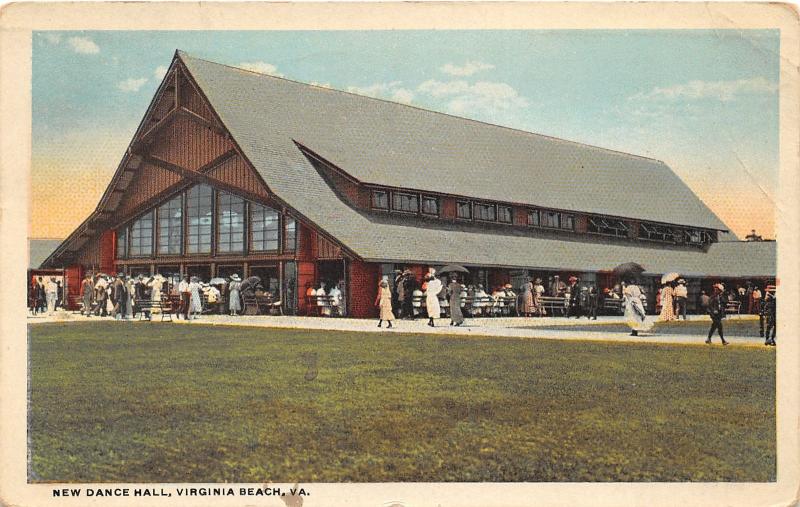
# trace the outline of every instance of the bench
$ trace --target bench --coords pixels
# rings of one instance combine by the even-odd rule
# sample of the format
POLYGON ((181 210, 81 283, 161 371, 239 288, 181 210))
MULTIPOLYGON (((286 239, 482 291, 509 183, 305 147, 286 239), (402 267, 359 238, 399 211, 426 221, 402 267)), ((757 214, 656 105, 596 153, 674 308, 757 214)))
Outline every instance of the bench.
POLYGON ((164 298, 160 300, 147 299, 134 301, 134 309, 139 311, 139 320, 145 320, 152 321, 153 314, 160 314, 162 322, 166 320, 172 322, 172 319, 174 308, 169 298, 164 298))
POLYGON ((727 301, 725 305, 725 313, 728 314, 737 314, 737 315, 741 313, 741 301, 727 301))
POLYGON ((562 316, 566 316, 569 308, 569 298, 565 297, 541 296, 539 299, 542 307, 548 312, 550 316, 555 316, 557 311, 562 316))
POLYGON ((333 316, 335 312, 336 316, 341 316, 341 309, 340 305, 334 305, 333 303, 336 298, 326 295, 324 296, 308 295, 306 296, 307 310, 307 314, 311 316, 314 312, 318 316, 323 316, 323 309, 330 309, 328 316, 333 316))
POLYGON ((604 298, 600 307, 604 313, 608 312, 617 315, 622 315, 624 311, 623 303, 623 299, 619 298, 604 298))

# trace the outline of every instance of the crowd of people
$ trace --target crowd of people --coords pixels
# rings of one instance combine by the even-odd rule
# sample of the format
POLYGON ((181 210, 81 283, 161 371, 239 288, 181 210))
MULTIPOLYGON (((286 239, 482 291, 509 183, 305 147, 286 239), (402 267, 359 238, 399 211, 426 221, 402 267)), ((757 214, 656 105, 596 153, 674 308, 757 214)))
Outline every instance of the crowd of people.
POLYGON ((46 281, 40 275, 31 284, 28 291, 28 303, 29 311, 34 315, 47 313, 52 316, 56 309, 60 308, 65 306, 63 288, 61 281, 54 276, 49 277, 46 281))
POLYGON ((316 306, 320 316, 337 316, 341 317, 346 315, 346 300, 344 291, 346 283, 342 280, 335 284, 324 280, 319 282, 318 287, 315 288, 311 283, 306 283, 306 297, 308 304, 316 306))

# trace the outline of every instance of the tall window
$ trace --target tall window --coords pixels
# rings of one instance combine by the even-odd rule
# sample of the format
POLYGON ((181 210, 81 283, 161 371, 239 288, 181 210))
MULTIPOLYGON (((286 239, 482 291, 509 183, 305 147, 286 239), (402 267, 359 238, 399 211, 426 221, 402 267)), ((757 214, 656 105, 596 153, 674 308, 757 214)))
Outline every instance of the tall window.
POLYGON ((512 208, 508 206, 498 206, 498 221, 505 223, 512 223, 512 208))
POLYGON ((531 226, 539 226, 540 224, 540 215, 538 210, 529 210, 527 214, 527 224, 531 226))
POLYGON ((250 215, 251 239, 250 246, 252 251, 268 251, 277 252, 279 248, 280 224, 279 217, 279 213, 275 210, 265 206, 255 204, 251 204, 250 215))
POLYGON ((419 202, 417 194, 409 194, 397 192, 393 192, 393 209, 397 211, 410 212, 417 213, 419 210, 419 202))
POLYGON ((210 186, 201 184, 193 187, 187 192, 187 253, 191 254, 204 253, 211 253, 211 247, 213 210, 212 189, 210 186))
POLYGON ((471 202, 467 201, 457 201, 456 208, 457 206, 457 217, 463 219, 472 219, 472 207, 471 202))
POLYGON ((476 219, 484 221, 495 221, 497 218, 496 213, 496 209, 495 205, 491 204, 475 203, 475 215, 476 219))
POLYGON ((159 254, 176 255, 181 253, 182 233, 182 197, 179 195, 158 208, 158 237, 157 250, 159 254))
POLYGON ((432 215, 439 216, 439 201, 437 197, 429 196, 422 196, 422 214, 432 215))
POLYGON ((286 252, 294 252, 296 249, 296 222, 294 218, 286 216, 284 221, 285 225, 285 241, 283 250, 286 252))
POLYGON ((558 212, 546 211, 541 211, 541 225, 544 227, 559 228, 560 224, 560 217, 558 212))
POLYGON ((574 216, 567 214, 561 214, 561 222, 560 224, 562 229, 569 230, 574 230, 574 216))
POLYGON ((244 250, 244 208, 245 204, 242 198, 226 192, 219 192, 219 200, 217 218, 219 233, 217 248, 217 253, 242 253, 244 250))
POLYGON ((127 254, 127 227, 122 227, 117 230, 117 241, 116 254, 117 258, 125 258, 127 254))
POLYGON ((388 191, 374 190, 372 192, 372 207, 379 209, 389 209, 388 191))
POLYGON ((132 223, 130 230, 130 256, 135 257, 150 256, 153 252, 153 211, 150 211, 132 223))

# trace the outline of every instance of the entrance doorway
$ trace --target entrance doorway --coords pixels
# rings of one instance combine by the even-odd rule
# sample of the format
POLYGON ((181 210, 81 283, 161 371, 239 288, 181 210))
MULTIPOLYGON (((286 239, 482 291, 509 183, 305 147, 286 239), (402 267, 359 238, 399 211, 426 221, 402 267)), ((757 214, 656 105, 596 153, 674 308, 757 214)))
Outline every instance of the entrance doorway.
POLYGON ((261 280, 261 284, 265 290, 274 296, 280 297, 280 282, 278 265, 258 265, 250 267, 248 276, 258 276, 261 280))
POLYGON ((324 282, 325 286, 328 290, 335 285, 337 285, 345 279, 344 264, 343 260, 335 260, 333 261, 319 261, 317 264, 317 278, 315 288, 318 288, 320 282, 324 282))

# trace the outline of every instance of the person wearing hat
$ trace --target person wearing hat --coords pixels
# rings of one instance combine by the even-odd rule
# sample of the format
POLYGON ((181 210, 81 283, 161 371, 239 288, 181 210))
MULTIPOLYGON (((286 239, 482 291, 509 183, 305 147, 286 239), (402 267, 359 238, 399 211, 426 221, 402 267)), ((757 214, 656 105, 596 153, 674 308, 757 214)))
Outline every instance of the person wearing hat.
POLYGON ((55 277, 50 277, 50 280, 46 283, 45 288, 45 294, 47 305, 48 315, 52 315, 55 310, 55 308, 58 292, 58 287, 55 277))
POLYGON ((526 317, 530 317, 533 313, 535 309, 534 297, 533 290, 533 285, 530 278, 526 277, 525 282, 522 286, 521 299, 522 297, 522 314, 526 317))
POLYGON ((660 301, 661 305, 661 310, 659 318, 660 321, 668 322, 675 319, 673 296, 674 295, 672 282, 667 282, 662 285, 661 292, 661 297, 660 301))
POLYGON ((457 273, 451 273, 451 280, 448 286, 448 291, 450 295, 449 300, 450 308, 451 326, 460 326, 463 324, 464 320, 463 314, 461 309, 462 301, 462 286, 457 277, 457 273))
POLYGON ((570 276, 568 280, 569 284, 568 288, 569 298, 569 304, 567 312, 567 318, 574 316, 579 319, 581 315, 580 294, 580 289, 578 285, 579 279, 574 276, 570 276))
POLYGON ((201 287, 199 278, 193 275, 190 279, 188 287, 190 295, 190 302, 188 314, 188 320, 197 320, 197 314, 202 314, 203 307, 201 293, 201 287))
POLYGON ((678 320, 682 315, 684 320, 688 319, 687 318, 686 312, 687 310, 688 290, 686 284, 686 280, 682 279, 679 279, 674 289, 673 295, 676 309, 675 314, 678 320))
POLYGON ((766 329, 764 329, 763 324, 761 327, 762 331, 761 336, 765 338, 765 345, 771 346, 775 346, 776 330, 776 294, 774 286, 767 286, 763 299, 762 310, 762 322, 766 320, 766 329))
POLYGON ((144 314, 145 318, 150 319, 150 313, 151 309, 150 306, 145 303, 149 298, 147 281, 144 279, 144 275, 140 273, 137 277, 137 280, 135 284, 136 313, 144 314))
POLYGON ((238 274, 234 273, 230 278, 230 282, 228 286, 228 305, 231 317, 239 314, 238 313, 242 308, 240 294, 241 284, 241 280, 238 274))
POLYGON ((536 278, 533 283, 533 300, 535 311, 539 317, 546 316, 546 311, 542 299, 545 293, 545 289, 542 283, 542 278, 536 278))
POLYGON ((622 282, 622 289, 624 309, 624 314, 628 325, 631 329, 631 336, 638 336, 639 331, 647 331, 652 327, 652 323, 647 323, 645 310, 642 301, 642 291, 633 278, 628 278, 622 282))
POLYGON ((431 268, 429 273, 426 277, 427 285, 425 295, 426 307, 428 318, 429 318, 428 325, 435 328, 435 323, 434 319, 440 318, 441 314, 441 309, 438 296, 442 288, 442 283, 439 279, 435 277, 435 270, 431 268))
POLYGON ((712 321, 705 344, 711 344, 711 338, 714 332, 717 331, 723 345, 727 345, 728 343, 724 338, 722 321, 725 316, 725 309, 726 305, 723 297, 724 287, 721 283, 713 284, 713 294, 709 300, 707 311, 712 321))
POLYGON ((125 305, 127 299, 126 288, 124 280, 124 274, 119 272, 112 286, 112 301, 114 305, 111 314, 111 316, 117 320, 120 320, 124 318, 126 311, 125 305))
POLYGON ((178 291, 180 295, 181 299, 181 305, 179 313, 183 315, 185 320, 189 320, 189 312, 191 301, 191 294, 189 288, 189 276, 184 274, 178 286, 178 291))
POLYGON ((94 285, 91 273, 87 272, 81 284, 82 305, 81 314, 85 314, 87 317, 91 316, 92 304, 94 293, 94 285))
POLYGON ((393 328, 392 322, 396 319, 392 311, 392 296, 387 277, 380 279, 378 290, 378 294, 374 305, 379 308, 379 319, 378 328, 382 327, 382 323, 385 319, 387 322, 387 328, 393 328))
POLYGON ((126 307, 125 318, 132 320, 134 317, 134 304, 135 286, 135 282, 133 277, 128 276, 126 282, 126 307))

